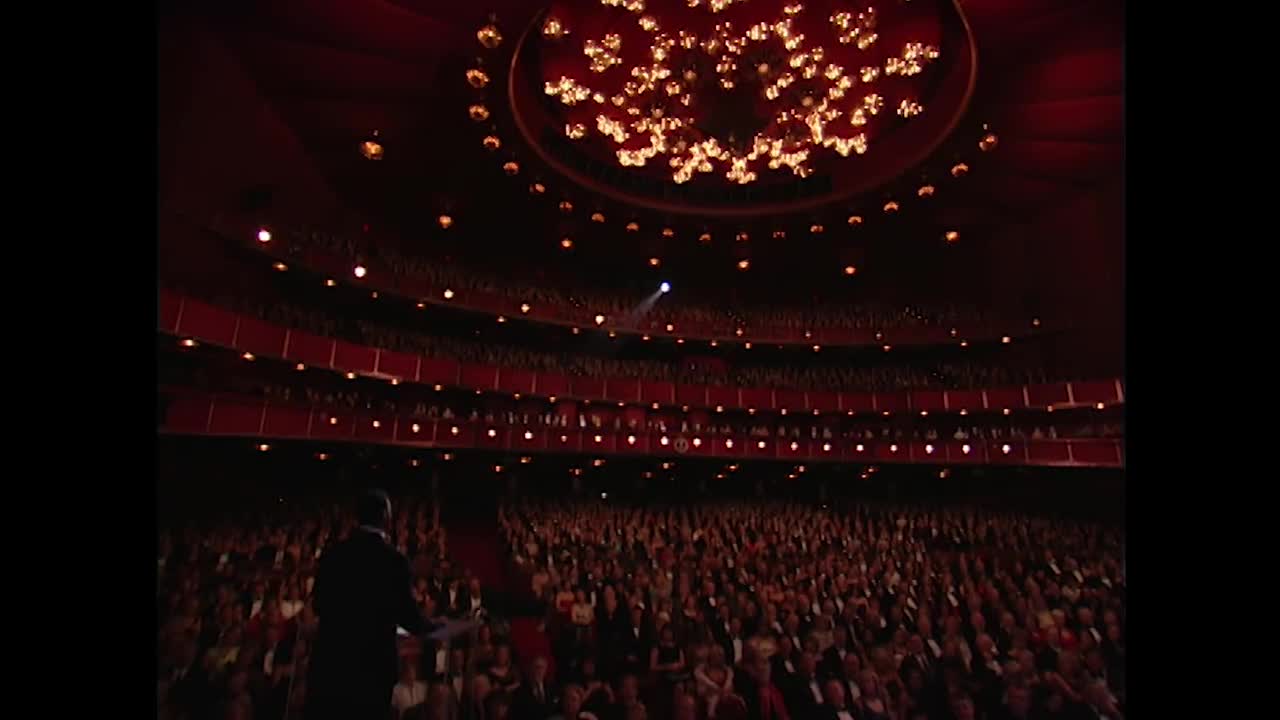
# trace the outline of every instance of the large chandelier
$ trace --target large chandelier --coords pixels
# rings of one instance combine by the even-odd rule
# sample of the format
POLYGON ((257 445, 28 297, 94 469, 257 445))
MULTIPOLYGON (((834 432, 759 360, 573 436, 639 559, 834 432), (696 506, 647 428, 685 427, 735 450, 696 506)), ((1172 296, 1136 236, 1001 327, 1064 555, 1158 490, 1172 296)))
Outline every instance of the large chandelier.
POLYGON ((604 7, 580 34, 554 5, 544 22, 544 93, 561 105, 565 137, 577 142, 603 143, 621 166, 631 168, 661 167, 675 183, 686 183, 700 174, 718 173, 732 183, 746 184, 773 170, 809 178, 821 156, 846 157, 865 154, 876 136, 927 111, 922 103, 927 70, 940 56, 938 24, 911 23, 913 8, 906 0, 889 1, 883 12, 871 5, 855 6, 829 0, 599 0, 604 7))

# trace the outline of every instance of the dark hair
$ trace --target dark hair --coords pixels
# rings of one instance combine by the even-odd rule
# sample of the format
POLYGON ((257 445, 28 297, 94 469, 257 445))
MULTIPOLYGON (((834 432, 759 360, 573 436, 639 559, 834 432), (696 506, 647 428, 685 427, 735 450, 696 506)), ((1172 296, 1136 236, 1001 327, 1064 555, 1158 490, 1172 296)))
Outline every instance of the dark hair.
POLYGON ((389 497, 385 491, 378 489, 373 489, 362 492, 357 505, 357 517, 360 524, 382 528, 387 521, 386 514, 390 502, 389 497))

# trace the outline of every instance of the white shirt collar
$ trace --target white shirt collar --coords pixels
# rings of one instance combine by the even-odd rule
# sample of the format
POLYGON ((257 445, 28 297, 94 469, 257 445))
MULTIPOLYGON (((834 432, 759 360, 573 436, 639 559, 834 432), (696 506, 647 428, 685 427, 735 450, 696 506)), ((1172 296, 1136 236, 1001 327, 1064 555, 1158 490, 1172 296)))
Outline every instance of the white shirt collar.
POLYGON ((380 536, 385 542, 389 542, 389 537, 387 532, 383 529, 368 525, 360 525, 358 529, 380 536))

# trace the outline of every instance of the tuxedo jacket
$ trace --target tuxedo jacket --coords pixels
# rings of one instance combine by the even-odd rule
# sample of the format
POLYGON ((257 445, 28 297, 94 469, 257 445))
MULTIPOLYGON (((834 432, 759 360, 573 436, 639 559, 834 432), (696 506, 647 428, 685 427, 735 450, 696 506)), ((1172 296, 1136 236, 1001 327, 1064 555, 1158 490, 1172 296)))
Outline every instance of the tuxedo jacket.
MULTIPOLYGON (((823 704, 815 708, 810 716, 814 720, 839 720, 839 715, 837 710, 834 706, 823 704)), ((846 702, 845 709, 851 718, 858 720, 861 715, 846 702)))
POLYGON ((331 547, 322 557, 313 592, 314 604, 319 620, 307 685, 311 689, 307 708, 331 706, 387 707, 398 675, 397 625, 418 636, 428 633, 432 626, 423 616, 412 592, 408 561, 375 533, 357 530, 346 540, 331 547))
POLYGON ((512 717, 522 720, 544 720, 558 710, 560 703, 560 695, 556 688, 547 682, 543 682, 543 700, 539 702, 534 691, 532 684, 526 680, 514 694, 512 706, 512 717))
MULTIPOLYGON (((789 713, 793 718, 813 718, 822 702, 814 696, 808 680, 795 676, 788 681, 782 688, 789 713)), ((818 683, 819 692, 821 692, 821 680, 814 677, 814 681, 818 683)))
POLYGON ((844 659, 840 656, 839 649, 844 649, 846 653, 853 652, 847 648, 839 648, 832 646, 827 649, 823 654, 818 665, 818 675, 824 677, 838 677, 842 676, 844 659))

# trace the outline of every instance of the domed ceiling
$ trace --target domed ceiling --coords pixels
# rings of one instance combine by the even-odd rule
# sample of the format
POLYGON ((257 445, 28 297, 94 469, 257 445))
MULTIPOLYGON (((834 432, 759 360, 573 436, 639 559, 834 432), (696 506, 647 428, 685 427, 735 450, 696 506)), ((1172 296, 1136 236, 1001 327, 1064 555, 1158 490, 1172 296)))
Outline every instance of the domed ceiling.
MULTIPOLYGON (((1118 193, 1122 167, 1123 4, 1099 0, 734 0, 487 0, 483 4, 412 0, 264 0, 208 3, 171 20, 160 33, 194 32, 230 59, 254 89, 253 113, 267 113, 291 136, 271 150, 276 165, 287 162, 327 187, 350 213, 352 232, 368 224, 423 254, 534 266, 610 263, 643 271, 655 256, 674 279, 733 282, 742 259, 774 271, 770 285, 846 284, 845 267, 857 266, 856 282, 979 295, 1000 278, 1014 296, 1031 292, 1068 252, 1091 255, 1077 266, 1119 266, 1118 227, 1104 245, 1038 238, 1040 223, 1096 192, 1118 193), (361 145, 371 140, 382 153, 373 161, 361 145), (487 77, 479 88, 467 75, 477 69, 487 77)), ((172 40, 175 54, 186 51, 185 40, 172 40)))

